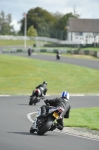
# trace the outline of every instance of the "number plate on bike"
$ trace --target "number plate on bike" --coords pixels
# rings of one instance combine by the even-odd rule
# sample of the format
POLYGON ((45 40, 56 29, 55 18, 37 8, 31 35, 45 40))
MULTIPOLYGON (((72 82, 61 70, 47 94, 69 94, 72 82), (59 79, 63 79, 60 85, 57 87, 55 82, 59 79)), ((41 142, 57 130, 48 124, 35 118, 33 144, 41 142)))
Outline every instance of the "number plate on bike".
POLYGON ((57 120, 59 117, 59 115, 55 112, 54 111, 53 115, 57 120))

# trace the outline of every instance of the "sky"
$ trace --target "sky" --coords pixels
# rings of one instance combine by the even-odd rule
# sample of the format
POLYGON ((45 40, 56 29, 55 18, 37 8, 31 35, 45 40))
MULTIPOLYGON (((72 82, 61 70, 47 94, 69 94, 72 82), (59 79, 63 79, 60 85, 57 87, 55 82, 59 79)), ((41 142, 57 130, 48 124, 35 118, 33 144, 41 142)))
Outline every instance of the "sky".
POLYGON ((23 17, 23 13, 27 13, 29 10, 34 8, 39 7, 46 10, 51 13, 55 13, 58 12, 64 15, 71 12, 74 13, 74 7, 76 11, 80 16, 80 18, 98 19, 99 19, 99 0, 67 0, 0 0, 0 12, 3 11, 5 12, 5 15, 11 14, 12 18, 12 21, 11 26, 12 24, 15 30, 15 31, 19 31, 20 27, 20 24, 17 22, 20 21, 23 17))

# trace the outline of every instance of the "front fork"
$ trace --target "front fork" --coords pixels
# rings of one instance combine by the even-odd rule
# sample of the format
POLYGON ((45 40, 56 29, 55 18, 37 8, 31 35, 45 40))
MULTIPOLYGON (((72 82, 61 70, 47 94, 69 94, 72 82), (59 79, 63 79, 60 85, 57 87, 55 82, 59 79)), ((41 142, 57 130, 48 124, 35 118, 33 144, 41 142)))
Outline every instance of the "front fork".
POLYGON ((34 128, 32 129, 37 129, 37 117, 41 115, 41 109, 39 107, 38 112, 34 121, 32 127, 34 128))

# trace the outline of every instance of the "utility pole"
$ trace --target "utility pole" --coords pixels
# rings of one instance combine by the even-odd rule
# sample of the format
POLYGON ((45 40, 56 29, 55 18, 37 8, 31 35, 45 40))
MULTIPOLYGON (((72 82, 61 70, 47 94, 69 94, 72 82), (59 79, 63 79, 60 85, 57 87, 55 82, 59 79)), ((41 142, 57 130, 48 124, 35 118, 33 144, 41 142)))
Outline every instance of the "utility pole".
POLYGON ((27 25, 27 14, 26 13, 22 14, 24 15, 24 46, 26 49, 26 37, 27 25))

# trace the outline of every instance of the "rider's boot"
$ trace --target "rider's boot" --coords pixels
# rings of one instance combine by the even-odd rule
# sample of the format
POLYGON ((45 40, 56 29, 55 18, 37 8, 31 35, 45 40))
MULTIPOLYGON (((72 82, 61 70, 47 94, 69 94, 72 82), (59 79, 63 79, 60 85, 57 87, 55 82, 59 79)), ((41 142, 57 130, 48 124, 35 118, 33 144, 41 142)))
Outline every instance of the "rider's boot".
POLYGON ((63 130, 63 126, 62 126, 59 124, 57 124, 56 127, 57 129, 62 130, 63 130))
POLYGON ((41 109, 41 115, 38 117, 45 117, 46 113, 46 109, 45 106, 42 106, 41 109))
POLYGON ((52 131, 56 129, 56 124, 54 123, 49 130, 50 131, 52 131))
POLYGON ((63 130, 63 126, 62 126, 58 123, 54 123, 50 129, 50 131, 52 131, 56 129, 56 128, 60 130, 63 130))

